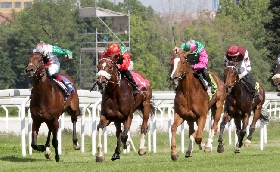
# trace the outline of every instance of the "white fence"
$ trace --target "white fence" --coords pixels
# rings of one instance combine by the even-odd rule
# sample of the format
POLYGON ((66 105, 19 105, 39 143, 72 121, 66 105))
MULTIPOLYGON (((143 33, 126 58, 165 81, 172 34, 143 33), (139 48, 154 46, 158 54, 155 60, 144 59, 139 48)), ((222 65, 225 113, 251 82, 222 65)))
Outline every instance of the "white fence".
MULTIPOLYGON (((31 130, 32 118, 28 109, 28 119, 25 119, 26 113, 26 108, 29 108, 29 100, 30 90, 26 89, 9 89, 7 90, 0 90, 0 104, 5 112, 5 117, 0 119, 0 132, 13 132, 21 135, 22 156, 26 156, 26 144, 25 137, 28 133, 28 150, 29 154, 32 154, 31 141, 31 130), (18 118, 13 118, 9 117, 8 107, 18 107, 18 118)), ((77 123, 77 128, 80 128, 81 142, 81 152, 84 152, 84 136, 89 134, 92 138, 92 155, 95 155, 96 151, 96 133, 97 135, 96 127, 99 121, 98 115, 100 111, 101 93, 94 91, 90 92, 87 90, 78 90, 78 93, 80 101, 80 107, 82 110, 82 115, 80 119, 80 123, 77 123)), ((169 133, 169 140, 171 137, 171 132, 170 128, 173 121, 173 102, 175 94, 172 92, 153 92, 153 100, 157 106, 157 115, 149 120, 148 145, 148 151, 152 151, 156 154, 156 136, 157 130, 163 131, 169 133)), ((266 93, 266 97, 265 108, 267 108, 268 115, 272 118, 279 119, 280 108, 278 106, 280 99, 274 91, 270 93, 266 93)), ((64 113, 59 120, 60 125, 58 134, 59 144, 59 152, 61 155, 61 131, 66 128, 72 129, 72 124, 70 118, 64 117, 64 113)), ((107 153, 107 135, 115 132, 115 128, 112 124, 104 129, 104 153, 107 153)), ((267 136, 266 125, 258 124, 261 128, 260 150, 267 141, 267 136)), ((141 116, 135 114, 131 128, 131 132, 136 132, 142 122, 141 116)), ((181 151, 184 152, 184 130, 187 129, 187 124, 183 123, 180 127, 179 133, 181 134, 181 151)), ((234 129, 233 122, 227 126, 229 127, 228 133, 231 137, 231 134, 234 129)), ((39 133, 47 133, 47 126, 42 125, 39 133)), ((209 117, 205 130, 209 130, 212 123, 209 117)), ((229 144, 233 143, 232 142, 229 136, 229 144)), ((132 142, 133 151, 136 151, 132 142)))

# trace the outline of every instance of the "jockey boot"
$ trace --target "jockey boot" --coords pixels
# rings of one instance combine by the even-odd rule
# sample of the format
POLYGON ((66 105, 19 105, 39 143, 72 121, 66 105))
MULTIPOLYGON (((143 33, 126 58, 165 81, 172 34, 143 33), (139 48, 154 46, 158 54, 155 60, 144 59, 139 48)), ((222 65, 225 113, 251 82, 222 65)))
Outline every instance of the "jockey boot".
POLYGON ((65 83, 65 81, 64 80, 60 81, 65 85, 66 89, 64 90, 66 95, 69 96, 71 93, 72 88, 71 83, 65 83))
POLYGON ((208 72, 206 68, 203 70, 203 74, 205 79, 208 83, 208 88, 209 92, 214 93, 214 89, 212 83, 208 72))
POLYGON ((132 85, 133 87, 134 95, 135 95, 141 92, 141 91, 137 85, 132 75, 131 76, 131 72, 128 70, 124 71, 123 72, 129 81, 132 85))

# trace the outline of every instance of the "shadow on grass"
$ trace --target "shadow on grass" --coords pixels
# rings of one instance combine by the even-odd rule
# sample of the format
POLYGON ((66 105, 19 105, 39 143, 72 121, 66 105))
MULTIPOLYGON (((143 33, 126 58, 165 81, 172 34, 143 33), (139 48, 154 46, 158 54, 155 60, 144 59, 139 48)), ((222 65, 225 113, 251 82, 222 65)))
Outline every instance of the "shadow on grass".
POLYGON ((45 158, 44 160, 42 159, 28 158, 23 157, 19 157, 12 155, 10 156, 6 156, 0 157, 0 160, 4 161, 17 162, 32 162, 41 161, 45 161, 45 158))

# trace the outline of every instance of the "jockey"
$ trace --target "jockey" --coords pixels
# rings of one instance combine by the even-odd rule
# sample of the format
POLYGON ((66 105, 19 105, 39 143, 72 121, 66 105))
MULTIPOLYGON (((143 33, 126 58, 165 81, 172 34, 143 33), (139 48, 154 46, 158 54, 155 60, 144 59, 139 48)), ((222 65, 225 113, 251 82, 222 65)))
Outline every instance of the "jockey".
POLYGON ((259 95, 258 91, 256 87, 256 82, 249 74, 251 70, 250 60, 248 54, 248 52, 245 47, 241 46, 233 45, 231 45, 228 49, 224 57, 224 65, 225 67, 229 65, 229 63, 234 63, 232 64, 236 65, 240 64, 240 70, 239 79, 243 79, 251 88, 253 92, 254 92, 253 97, 254 98, 259 95))
MULTIPOLYGON (((190 53, 187 57, 188 62, 190 63, 193 70, 201 72, 208 84, 208 89, 207 91, 210 95, 210 93, 214 93, 214 89, 207 69, 208 59, 208 55, 205 49, 203 44, 197 41, 193 40, 187 40, 186 42, 181 44, 180 48, 185 51, 190 53)), ((175 49, 178 49, 178 47, 175 47, 175 49)))
POLYGON ((118 44, 114 43, 111 44, 107 46, 109 47, 101 54, 102 58, 107 57, 111 58, 113 61, 117 61, 119 71, 124 75, 126 76, 126 77, 132 85, 134 90, 134 95, 135 95, 140 92, 140 90, 133 77, 128 69, 129 68, 131 59, 130 60, 130 55, 128 52, 127 48, 123 46, 119 46, 118 44))
POLYGON ((62 56, 66 58, 67 59, 72 59, 72 53, 71 51, 67 49, 63 49, 58 46, 54 46, 49 44, 47 44, 42 41, 40 41, 40 42, 33 51, 34 52, 38 52, 43 54, 43 56, 44 66, 46 67, 48 75, 49 76, 52 78, 57 80, 58 81, 63 83, 66 87, 65 91, 64 89, 66 95, 70 95, 71 93, 72 86, 70 83, 68 84, 65 83, 61 76, 61 75, 58 74, 60 68, 60 64, 57 56, 62 56))

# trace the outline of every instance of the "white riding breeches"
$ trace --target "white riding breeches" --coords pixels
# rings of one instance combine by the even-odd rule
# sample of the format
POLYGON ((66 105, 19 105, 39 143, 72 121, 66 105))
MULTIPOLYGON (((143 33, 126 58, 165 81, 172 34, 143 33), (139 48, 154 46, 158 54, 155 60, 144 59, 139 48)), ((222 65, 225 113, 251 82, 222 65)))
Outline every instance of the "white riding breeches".
POLYGON ((60 68, 60 64, 51 64, 51 65, 47 67, 48 75, 51 76, 56 73, 58 73, 58 72, 60 68))

